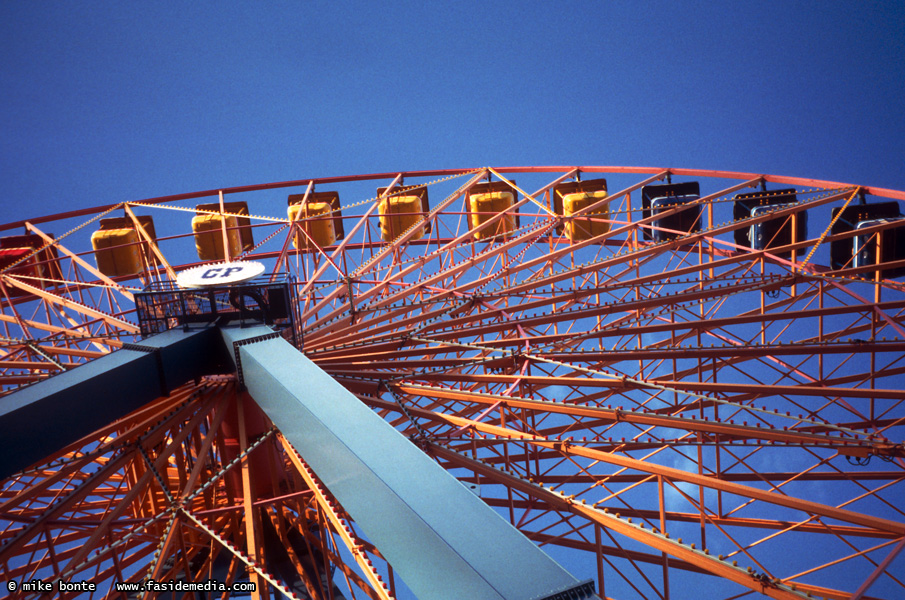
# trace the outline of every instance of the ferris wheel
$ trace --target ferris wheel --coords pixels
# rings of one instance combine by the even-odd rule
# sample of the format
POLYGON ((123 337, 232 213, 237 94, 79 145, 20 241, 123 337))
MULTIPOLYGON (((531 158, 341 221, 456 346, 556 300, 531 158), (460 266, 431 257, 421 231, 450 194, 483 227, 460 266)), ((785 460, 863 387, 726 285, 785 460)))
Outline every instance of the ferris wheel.
POLYGON ((13 598, 54 597, 129 598, 525 598, 900 598, 905 596, 905 364, 905 192, 792 177, 685 169, 551 166, 424 171, 313 178, 123 202, 0 225, 0 583, 13 598))

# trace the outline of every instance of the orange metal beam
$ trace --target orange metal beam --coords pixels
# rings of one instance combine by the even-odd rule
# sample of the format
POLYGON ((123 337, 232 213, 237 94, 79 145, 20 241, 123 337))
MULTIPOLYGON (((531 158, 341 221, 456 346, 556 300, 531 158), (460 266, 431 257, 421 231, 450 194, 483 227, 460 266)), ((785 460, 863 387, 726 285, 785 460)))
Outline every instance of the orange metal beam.
POLYGON ((716 421, 707 421, 617 409, 503 396, 411 384, 390 384, 393 389, 403 393, 421 396, 463 401, 487 405, 499 404, 503 406, 547 413, 565 414, 580 417, 588 417, 604 421, 633 423, 646 426, 658 426, 730 436, 734 438, 770 440, 787 443, 849 445, 861 446, 870 444, 867 440, 847 439, 786 430, 751 427, 716 421))
MULTIPOLYGON (((587 173, 657 174, 663 172, 681 176, 762 181, 799 186, 831 189, 853 187, 854 184, 815 179, 719 170, 651 167, 602 166, 596 165, 557 165, 553 166, 528 166, 494 167, 499 173, 560 173, 575 170, 587 173)), ((215 196, 221 191, 225 194, 229 194, 303 186, 312 180, 316 185, 390 179, 399 174, 390 172, 302 179, 200 191, 137 200, 132 203, 149 205, 215 196)), ((119 204, 109 204, 30 220, 35 223, 40 223, 94 214, 116 208, 119 204)), ((414 178, 463 175, 473 171, 473 169, 439 169, 435 170, 405 171, 401 175, 406 178, 414 178)), ((866 194, 905 201, 905 191, 894 190, 870 186, 862 186, 866 194)), ((0 230, 8 230, 24 226, 24 220, 0 225, 0 230)))
MULTIPOLYGON (((604 452, 560 440, 548 440, 533 434, 484 423, 452 415, 419 409, 409 408, 409 412, 420 416, 443 420, 460 427, 470 427, 478 431, 492 435, 521 440, 539 447, 553 449, 566 455, 581 456, 605 463, 654 475, 660 475, 672 481, 680 481, 801 511, 812 515, 831 518, 898 535, 905 535, 905 524, 789 496, 783 495, 736 483, 724 481, 685 471, 608 452, 604 452)), ((371 403, 378 404, 372 398, 371 403)))
POLYGON ((295 570, 305 586, 309 596, 315 600, 321 600, 320 586, 311 579, 301 562, 288 536, 283 520, 283 515, 278 513, 271 505, 266 512, 270 519, 275 531, 280 539, 295 570))
MULTIPOLYGON (((425 257, 420 261, 403 269, 397 274, 396 279, 400 279, 413 272, 422 268, 430 261, 443 255, 443 253, 470 236, 471 232, 466 232, 436 250, 429 256, 425 257)), ((449 197, 440 205, 432 210, 428 218, 432 218, 442 208, 461 196, 465 189, 470 187, 484 176, 484 170, 473 176, 460 192, 449 197)), ((310 324, 309 328, 313 329, 328 323, 332 319, 346 311, 347 302, 310 324)), ((366 300, 372 296, 383 291, 388 284, 386 281, 369 289, 357 298, 359 302, 366 300)), ((327 327, 307 334, 306 343, 315 341, 317 337, 332 332, 333 327, 327 327)), ((372 306, 377 307, 385 305, 393 301, 397 294, 391 294, 373 302, 372 306)), ((326 296, 311 311, 315 313, 326 305, 336 294, 326 296)), ((376 201, 364 218, 368 217, 378 205, 376 201)), ((385 195, 395 185, 395 181, 387 188, 385 195)), ((344 243, 350 239, 351 233, 344 239, 344 243)), ((423 281, 420 285, 429 285, 429 281, 423 281)), ((312 276, 312 281, 318 276, 320 272, 312 276)), ((459 267, 460 271, 468 267, 459 267)))
MULTIPOLYGON (((364 215, 356 222, 351 231, 347 233, 342 241, 333 252, 330 257, 331 261, 323 263, 311 277, 298 293, 299 298, 305 296, 320 277, 326 270, 328 266, 336 264, 332 261, 339 260, 343 252, 357 231, 367 224, 370 217, 379 206, 379 202, 374 201, 364 215)), ((317 312, 340 293, 340 289, 334 289, 323 298, 312 310, 313 314, 317 312)), ((388 186, 387 191, 391 190, 404 177, 401 173, 395 176, 391 184, 388 186)), ((345 276, 345 273, 340 272, 339 276, 345 276)))
MULTIPOLYGON (((636 562, 642 562, 658 565, 662 564, 662 554, 651 554, 643 552, 605 546, 601 544, 598 549, 597 543, 581 541, 571 538, 532 531, 522 530, 528 538, 540 544, 549 544, 586 551, 595 554, 607 555, 630 560, 636 562)), ((673 560, 669 562, 669 567, 695 573, 710 574, 706 570, 680 560, 673 560)), ((537 504, 535 500, 533 508, 537 509, 537 504)))
POLYGON ((333 528, 339 535, 366 577, 373 593, 372 597, 381 600, 396 600, 382 581, 382 577, 377 573, 363 549, 363 544, 353 536, 351 529, 344 521, 350 521, 349 517, 338 505, 335 500, 327 496, 327 492, 317 479, 315 475, 288 441, 282 435, 278 434, 279 439, 291 461, 308 486, 313 492, 318 504, 329 520, 333 528))
MULTIPOLYGON (((861 527, 834 524, 830 527, 819 523, 806 523, 775 520, 729 517, 720 517, 708 514, 708 521, 721 527, 743 527, 752 529, 785 530, 793 528, 796 532, 843 536, 867 537, 881 539, 896 539, 896 534, 875 531, 870 532, 861 527)), ((661 514, 656 510, 643 510, 623 507, 597 506, 602 511, 604 507, 611 511, 619 512, 621 516, 641 519, 651 522, 658 522, 661 514)), ((701 516, 697 513, 682 513, 664 510, 663 515, 665 522, 680 522, 699 523, 701 516)), ((537 503, 531 500, 512 500, 513 507, 524 510, 537 510, 537 503)), ((498 477, 494 473, 481 471, 482 482, 492 481, 504 485, 508 485, 508 480, 498 477)), ((496 507, 505 508, 509 506, 508 499, 492 498, 482 498, 486 503, 496 507)), ((532 478, 537 482, 549 484, 549 479, 535 474, 532 478)), ((462 478, 463 481, 473 481, 477 482, 477 478, 462 478)), ((606 482, 612 482, 613 478, 605 476, 606 482)), ((574 483, 571 480, 565 483, 574 483)))
MULTIPOLYGON (((152 476, 162 472, 168 464, 170 456, 174 453, 191 433, 196 428, 207 418, 214 400, 209 398, 199 411, 196 406, 188 405, 181 412, 197 410, 187 423, 182 426, 180 431, 170 438, 167 445, 158 454, 155 460, 143 474, 148 477, 143 479, 151 489, 152 476)), ((108 513, 104 516, 104 520, 78 554, 74 557, 73 562, 77 564, 87 557, 94 545, 103 535, 107 534, 112 523, 126 510, 131 506, 132 500, 145 491, 145 485, 134 485, 127 492, 124 498, 108 513)), ((165 480, 156 480, 162 491, 168 491, 169 481, 165 480)), ((173 420, 171 415, 170 420, 174 423, 182 421, 173 420)), ((129 454, 134 457, 138 453, 134 452, 129 454)))
MULTIPOLYGON (((4 314, 0 314, 0 321, 22 325, 42 331, 46 331, 56 335, 60 334, 74 338, 93 338, 91 333, 52 325, 35 321, 23 319, 21 322, 12 316, 4 314)), ((99 341, 109 346, 116 347, 121 347, 122 342, 102 337, 99 341)), ((100 353, 101 356, 106 353, 100 353)))
POLYGON ((493 470, 498 478, 508 478, 508 485, 514 489, 542 500, 559 510, 573 513, 685 562, 696 566, 710 573, 764 594, 772 598, 788 600, 807 598, 804 594, 799 593, 784 584, 771 583, 767 585, 758 580, 745 570, 710 555, 706 549, 698 550, 671 539, 663 534, 652 531, 622 519, 618 515, 608 513, 586 505, 575 502, 573 498, 548 490, 517 477, 506 474, 435 443, 427 442, 430 452, 470 469, 482 472, 493 470))
POLYGON ((71 258, 75 262, 84 269, 102 281, 118 291, 131 301, 135 301, 132 293, 125 289, 121 285, 104 274, 77 255, 61 244, 60 241, 50 237, 40 230, 30 222, 26 222, 26 228, 41 237, 46 243, 54 246, 60 251, 71 258))
MULTIPOLYGON (((238 417, 239 450, 242 457, 241 462, 242 495, 243 501, 246 551, 250 561, 254 563, 258 562, 260 539, 260 526, 256 511, 253 509, 252 486, 249 455, 245 453, 248 449, 248 441, 246 431, 246 422, 244 416, 244 401, 248 394, 240 394, 235 397, 238 417)), ((251 576, 256 584, 255 588, 252 592, 252 600, 260 600, 264 591, 265 579, 255 570, 251 576)))
MULTIPOLYGON (((377 309, 392 304, 409 292, 398 291, 379 297, 388 285, 401 280, 410 273, 423 268, 428 262, 443 256, 446 251, 471 238, 474 233, 468 230, 412 265, 399 271, 392 280, 386 281, 365 291, 358 299, 363 300, 374 296, 378 296, 369 306, 369 310, 377 309)), ((478 259, 474 258, 435 274, 431 274, 418 282, 419 288, 427 289, 431 286, 465 271, 473 266, 478 259)), ((500 244, 497 244, 481 253, 483 259, 501 254, 523 242, 524 236, 515 236, 500 244)), ((483 176, 483 171, 474 177, 455 194, 446 199, 443 204, 432 211, 431 215, 435 214, 446 205, 457 198, 483 176)), ((334 323, 308 334, 308 341, 313 342, 327 334, 336 334, 340 325, 334 323)), ((342 306, 314 323, 310 327, 316 327, 341 314, 347 309, 342 306)), ((534 196, 540 195, 560 181, 574 175, 572 170, 536 191, 534 196)), ((497 272, 477 281, 469 282, 469 287, 485 283, 499 276, 497 272)), ((505 213, 500 213, 482 224, 481 228, 489 226, 505 217, 505 213)), ((529 201, 527 196, 522 200, 508 208, 506 212, 512 211, 529 201)), ((355 339, 344 329, 343 337, 347 339, 355 339)), ((453 293, 447 289, 441 296, 453 293)), ((611 201, 613 197, 609 197, 606 202, 611 201)), ((354 324, 352 328, 360 328, 354 324)), ((537 231, 530 235, 537 235, 537 231)))
POLYGON ((139 333, 139 328, 131 323, 104 312, 75 301, 67 299, 26 283, 10 275, 0 275, 4 283, 20 289, 58 306, 70 309, 90 317, 101 320, 112 327, 123 330, 129 333, 139 333))
POLYGON ((160 261, 172 281, 176 281, 176 273, 158 247, 155 241, 145 229, 128 204, 124 204, 124 208, 126 212, 131 219, 134 225, 136 230, 148 245, 152 251, 160 261))
MULTIPOLYGON (((546 386, 566 386, 608 388, 619 390, 644 388, 659 386, 679 392, 685 391, 695 393, 733 393, 753 395, 760 397, 782 395, 859 398, 881 398, 897 400, 905 399, 905 390, 850 388, 818 386, 763 386, 751 384, 731 383, 717 383, 652 379, 643 381, 624 380, 616 378, 608 379, 585 377, 569 377, 493 374, 467 374, 441 372, 437 373, 417 373, 417 379, 428 380, 510 384, 520 381, 528 384, 546 386)), ((347 376, 361 376, 361 372, 330 371, 340 378, 347 376)), ((400 373, 374 373, 389 379, 399 378, 400 373)), ((731 402, 731 396, 724 399, 731 402)))

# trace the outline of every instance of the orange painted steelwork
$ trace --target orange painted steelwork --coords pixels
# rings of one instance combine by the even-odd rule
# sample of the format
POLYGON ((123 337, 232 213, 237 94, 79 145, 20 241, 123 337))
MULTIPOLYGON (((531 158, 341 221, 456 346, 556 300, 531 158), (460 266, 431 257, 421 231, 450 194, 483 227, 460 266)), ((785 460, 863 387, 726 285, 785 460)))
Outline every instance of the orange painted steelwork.
MULTIPOLYGON (((905 506, 905 391, 905 283, 880 277, 905 263, 905 256, 877 265, 829 265, 829 246, 894 228, 895 222, 830 235, 831 210, 860 201, 905 200, 905 192, 836 182, 752 173, 655 167, 541 166, 416 171, 314 178, 204 191, 83 209, 1 225, 0 231, 38 235, 59 254, 55 279, 0 272, 0 408, 7 392, 92 360, 138 338, 133 295, 149 282, 167 280, 196 263, 190 222, 196 202, 245 201, 256 244, 241 255, 294 278, 299 345, 309 358, 462 480, 503 516, 609 597, 681 598, 692 588, 715 598, 767 597, 894 598, 905 596, 905 506), (141 232, 146 263, 137 277, 106 277, 92 266, 89 232, 96 220, 114 214, 134 220, 137 208, 154 216, 156 237, 141 232), (644 235, 689 204, 643 217, 640 190, 668 178, 701 182, 701 230, 657 244, 644 235), (291 248, 300 226, 286 217, 286 192, 309 195, 327 189, 340 192, 344 238, 308 253, 291 248), (572 215, 575 219, 608 205, 600 235, 573 243, 565 235, 551 195, 557 185, 581 178, 606 178, 613 195, 572 215), (431 201, 421 240, 413 230, 386 243, 380 236, 377 186, 386 191, 429 185, 431 201), (468 189, 487 180, 512 188, 514 206, 489 218, 488 227, 518 213, 519 228, 506 237, 477 240, 469 222, 468 189), (808 237, 762 251, 737 245, 735 233, 777 218, 795 222, 808 212, 808 237), (762 186, 795 187, 798 203, 737 222, 731 214, 735 195, 762 186), (43 230, 71 232, 51 239, 43 230)), ((5 481, 0 488, 0 581, 94 580, 105 588, 96 597, 117 597, 111 582, 185 578, 258 583, 257 596, 274 599, 283 590, 314 598, 407 598, 407 589, 334 499, 228 375, 191 382, 5 481)))

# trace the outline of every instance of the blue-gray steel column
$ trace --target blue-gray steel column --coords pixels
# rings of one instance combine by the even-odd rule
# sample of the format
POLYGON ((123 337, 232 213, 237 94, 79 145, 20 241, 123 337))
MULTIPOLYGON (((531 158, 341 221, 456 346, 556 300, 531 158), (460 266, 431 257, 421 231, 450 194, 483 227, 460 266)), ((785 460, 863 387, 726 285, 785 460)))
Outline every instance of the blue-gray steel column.
POLYGON ((197 376, 221 371, 229 363, 222 354, 222 343, 215 327, 206 326, 186 331, 174 329, 146 339, 139 345, 126 345, 120 350, 7 395, 0 404, 0 481, 101 427, 114 421, 197 376))
POLYGON ((534 600, 551 598, 578 599, 594 597, 592 583, 578 581, 436 463, 296 349, 279 337, 266 338, 272 330, 263 326, 244 329, 222 328, 223 338, 239 360, 238 369, 251 396, 295 448, 420 600, 534 600))

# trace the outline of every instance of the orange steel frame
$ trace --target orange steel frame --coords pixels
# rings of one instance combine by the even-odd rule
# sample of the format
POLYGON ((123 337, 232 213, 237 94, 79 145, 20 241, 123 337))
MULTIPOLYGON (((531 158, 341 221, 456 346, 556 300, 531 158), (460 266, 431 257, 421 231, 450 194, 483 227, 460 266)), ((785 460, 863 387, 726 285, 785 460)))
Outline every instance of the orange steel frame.
MULTIPOLYGON (((256 245, 242 256, 294 276, 301 346, 305 354, 582 578, 595 578, 601 598, 757 597, 893 598, 905 596, 905 385, 905 290, 901 281, 883 279, 877 266, 831 268, 824 256, 830 243, 892 231, 895 222, 831 236, 829 210, 871 197, 905 201, 905 192, 793 177, 685 169, 553 166, 421 171, 308 179, 206 191, 103 206, 0 225, 0 232, 25 229, 57 247, 63 280, 30 279, 10 265, 0 275, 0 395, 77 366, 139 339, 133 294, 143 286, 198 263, 189 253, 193 243, 187 224, 197 198, 246 195, 256 245), (117 211, 154 215, 158 237, 140 236, 147 269, 137 278, 109 277, 95 270, 84 235, 100 217, 117 211), (290 246, 305 224, 287 220, 284 199, 265 199, 283 188, 313 189, 341 189, 346 236, 335 245, 302 253, 290 246), (669 178, 702 179, 700 230, 657 243, 642 237, 681 207, 644 218, 639 207, 641 187, 669 178), (610 177, 610 197, 579 212, 578 217, 609 204, 609 232, 574 244, 556 231, 563 217, 552 212, 553 186, 577 178, 610 177), (521 228, 509 236, 476 243, 465 199, 469 187, 487 179, 516 180, 521 228), (374 189, 429 184, 442 189, 431 192, 430 233, 415 241, 412 229, 388 243, 381 241, 374 189), (765 183, 796 187, 800 202, 745 221, 727 220, 733 196, 765 183), (809 237, 761 250, 736 246, 732 233, 776 218, 793 225, 809 212, 809 237), (51 240, 50 229, 71 231, 51 240)), ((0 487, 0 581, 16 599, 40 595, 23 589, 29 581, 94 581, 98 592, 61 592, 60 597, 125 597, 111 582, 182 579, 256 583, 255 596, 407 598, 403 583, 294 449, 273 429, 231 375, 200 378, 4 481, 0 487)), ((885 258, 883 270, 905 266, 905 260, 885 258)))

